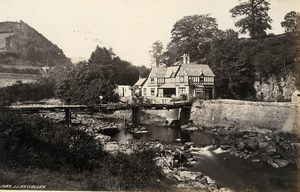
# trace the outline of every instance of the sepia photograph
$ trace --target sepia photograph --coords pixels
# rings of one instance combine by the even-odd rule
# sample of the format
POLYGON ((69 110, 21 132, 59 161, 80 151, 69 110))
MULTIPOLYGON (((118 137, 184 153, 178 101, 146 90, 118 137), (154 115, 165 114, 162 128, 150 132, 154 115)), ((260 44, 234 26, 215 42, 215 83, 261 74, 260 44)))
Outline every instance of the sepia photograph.
POLYGON ((296 192, 300 190, 300 0, 87 0, 0 0, 0 191, 98 191, 217 192, 296 192))

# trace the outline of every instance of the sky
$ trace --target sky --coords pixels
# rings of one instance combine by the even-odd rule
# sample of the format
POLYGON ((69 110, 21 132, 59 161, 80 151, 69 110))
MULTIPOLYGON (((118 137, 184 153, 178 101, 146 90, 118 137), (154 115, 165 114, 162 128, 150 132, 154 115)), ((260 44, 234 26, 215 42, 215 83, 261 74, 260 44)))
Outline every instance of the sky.
MULTIPOLYGON (((211 14, 211 16, 216 18, 220 29, 230 29, 238 30, 234 25, 234 20, 228 11, 240 2, 237 0, 0 0, 0 22, 5 21, 23 21, 41 33, 49 40, 63 50, 66 56, 72 58, 83 58, 88 59, 97 46, 110 48, 122 59, 139 66, 143 65, 150 67, 151 62, 149 51, 153 43, 158 40, 162 41, 165 47, 170 41, 172 26, 179 20, 185 16, 200 14, 211 14)), ((287 12, 294 11, 300 12, 300 0, 271 0, 271 8, 269 14, 273 20, 271 32, 275 34, 283 33, 284 30, 280 24, 287 12)))

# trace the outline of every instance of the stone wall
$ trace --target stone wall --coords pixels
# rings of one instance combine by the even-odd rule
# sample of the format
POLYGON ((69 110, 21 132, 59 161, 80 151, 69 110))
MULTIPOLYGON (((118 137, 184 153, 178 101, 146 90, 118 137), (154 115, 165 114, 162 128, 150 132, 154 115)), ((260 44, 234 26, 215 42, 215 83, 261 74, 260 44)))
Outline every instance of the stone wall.
POLYGON ((236 125, 242 128, 252 126, 260 128, 268 128, 290 132, 296 130, 297 119, 299 122, 299 112, 297 115, 297 111, 299 111, 299 105, 297 108, 297 104, 288 103, 252 102, 247 101, 227 100, 208 100, 202 101, 198 100, 193 104, 191 112, 191 118, 195 124, 210 127, 218 125, 225 126, 236 125))

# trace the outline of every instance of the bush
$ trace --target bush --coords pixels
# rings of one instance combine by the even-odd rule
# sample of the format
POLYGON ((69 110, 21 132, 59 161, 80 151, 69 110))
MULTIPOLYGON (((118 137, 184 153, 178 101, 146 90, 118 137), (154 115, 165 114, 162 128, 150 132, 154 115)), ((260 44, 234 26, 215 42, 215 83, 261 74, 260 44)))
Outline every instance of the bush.
POLYGON ((3 157, 7 163, 12 165, 16 164, 26 167, 34 167, 47 168, 51 170, 61 170, 65 168, 72 170, 83 171, 94 169, 104 155, 101 145, 94 140, 93 137, 86 134, 73 127, 69 127, 66 125, 54 123, 52 120, 35 115, 24 115, 6 112, 0 112, 0 136, 5 142, 4 149, 6 153, 3 157))
MULTIPOLYGON (((0 143, 4 143, 3 147, 0 146, 0 152, 2 153, 0 157, 0 167, 6 167, 12 172, 16 167, 16 172, 26 172, 26 175, 37 170, 44 179, 45 174, 50 174, 49 177, 53 179, 53 174, 61 173, 61 178, 63 182, 70 183, 68 177, 72 183, 72 179, 76 174, 80 179, 80 189, 91 190, 107 190, 150 189, 161 189, 163 184, 156 180, 164 180, 161 170, 154 162, 155 152, 150 150, 143 150, 130 155, 120 153, 116 155, 112 155, 104 152, 100 143, 96 142, 92 136, 87 135, 84 131, 80 130, 76 127, 70 127, 64 124, 59 124, 54 122, 50 119, 42 117, 38 115, 25 115, 3 111, 0 112, 0 143)), ((34 176, 30 181, 35 184, 39 183, 34 176)), ((13 180, 17 185, 20 178, 14 178, 13 180)), ((51 186, 55 186, 52 181, 48 181, 51 186)), ((5 172, 0 177, 5 177, 5 172)))

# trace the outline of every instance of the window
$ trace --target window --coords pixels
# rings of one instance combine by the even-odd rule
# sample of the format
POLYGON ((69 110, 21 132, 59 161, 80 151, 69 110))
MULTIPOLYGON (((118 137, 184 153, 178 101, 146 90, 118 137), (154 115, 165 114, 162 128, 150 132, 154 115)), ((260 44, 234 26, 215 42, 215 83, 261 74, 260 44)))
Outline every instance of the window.
POLYGON ((203 88, 195 88, 195 95, 196 97, 201 96, 205 95, 204 94, 204 92, 203 88))
POLYGON ((158 89, 158 95, 159 97, 163 97, 163 89, 158 89))
POLYGON ((155 88, 151 88, 151 96, 155 96, 155 88))
POLYGON ((185 87, 179 87, 178 90, 179 95, 183 95, 186 94, 186 90, 185 87))
POLYGON ((190 76, 189 78, 189 82, 192 84, 203 84, 204 82, 204 76, 190 76))
POLYGON ((184 82, 184 76, 180 76, 179 78, 179 82, 182 83, 184 82))
POLYGON ((151 84, 155 83, 154 82, 154 78, 150 78, 151 84))
POLYGON ((165 83, 165 79, 163 78, 158 78, 157 80, 158 82, 156 83, 160 85, 165 83))
POLYGON ((144 88, 143 91, 143 95, 147 95, 147 88, 144 88))
POLYGON ((202 76, 200 76, 199 82, 202 83, 204 82, 204 77, 202 76))

